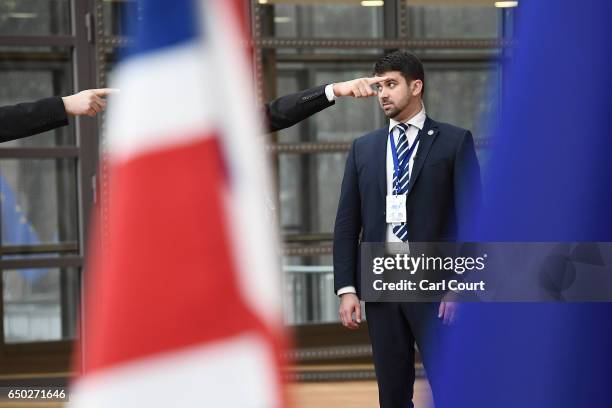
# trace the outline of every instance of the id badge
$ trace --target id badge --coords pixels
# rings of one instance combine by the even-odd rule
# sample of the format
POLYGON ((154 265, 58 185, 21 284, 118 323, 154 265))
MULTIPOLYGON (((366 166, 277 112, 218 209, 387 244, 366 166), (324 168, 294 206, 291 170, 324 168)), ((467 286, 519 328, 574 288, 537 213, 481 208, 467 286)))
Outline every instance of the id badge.
POLYGON ((407 219, 406 210, 406 195, 386 195, 386 223, 405 223, 407 219))

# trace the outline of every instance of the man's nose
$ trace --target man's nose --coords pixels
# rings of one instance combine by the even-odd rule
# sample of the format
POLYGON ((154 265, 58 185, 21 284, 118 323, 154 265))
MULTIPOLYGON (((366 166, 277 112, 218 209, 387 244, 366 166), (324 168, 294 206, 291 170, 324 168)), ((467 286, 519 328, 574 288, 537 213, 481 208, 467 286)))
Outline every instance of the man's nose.
POLYGON ((387 88, 383 86, 384 87, 380 87, 378 91, 378 94, 380 98, 386 98, 388 96, 387 89, 387 88))

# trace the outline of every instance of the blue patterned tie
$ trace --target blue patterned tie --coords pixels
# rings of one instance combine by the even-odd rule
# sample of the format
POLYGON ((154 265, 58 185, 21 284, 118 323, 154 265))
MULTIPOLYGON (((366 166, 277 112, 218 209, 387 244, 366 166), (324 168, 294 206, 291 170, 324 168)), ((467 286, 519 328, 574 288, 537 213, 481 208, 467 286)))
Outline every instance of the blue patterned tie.
MULTIPOLYGON (((399 164, 399 174, 394 168, 393 177, 393 193, 396 195, 403 195, 407 193, 410 175, 408 162, 411 158, 408 154, 409 150, 409 145, 406 133, 409 126, 403 123, 399 123, 391 130, 391 137, 393 137, 393 130, 399 132, 399 136, 396 145, 397 157, 399 164)), ((393 226, 393 232, 401 241, 406 242, 408 239, 408 231, 405 223, 401 223, 393 226)), ((416 144, 417 140, 415 140, 413 144, 416 144)))

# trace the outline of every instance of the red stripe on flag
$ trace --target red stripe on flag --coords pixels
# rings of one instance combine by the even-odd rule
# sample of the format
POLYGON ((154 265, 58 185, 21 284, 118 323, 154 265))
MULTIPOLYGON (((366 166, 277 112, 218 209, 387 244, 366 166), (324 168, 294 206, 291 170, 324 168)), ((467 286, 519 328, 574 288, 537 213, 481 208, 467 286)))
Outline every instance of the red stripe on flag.
POLYGON ((236 266, 232 251, 223 196, 227 189, 219 147, 215 137, 207 137, 194 144, 150 153, 111 168, 109 241, 102 269, 96 264, 90 266, 88 274, 88 293, 85 328, 85 373, 122 363, 187 346, 218 340, 249 331, 259 332, 267 338, 277 357, 280 349, 277 336, 253 314, 243 300, 238 288, 236 266))
POLYGON ((237 33, 241 38, 240 39, 248 42, 252 39, 251 30, 249 7, 249 3, 239 0, 230 0, 228 1, 224 1, 222 5, 228 6, 230 10, 234 17, 233 21, 236 25, 237 33))

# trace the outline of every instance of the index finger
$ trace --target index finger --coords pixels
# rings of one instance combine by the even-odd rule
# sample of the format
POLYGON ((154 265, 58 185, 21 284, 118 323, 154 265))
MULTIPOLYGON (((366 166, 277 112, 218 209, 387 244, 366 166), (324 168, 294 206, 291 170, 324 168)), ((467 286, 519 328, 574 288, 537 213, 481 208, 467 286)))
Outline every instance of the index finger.
POLYGON ((119 89, 109 88, 102 88, 98 89, 92 89, 92 90, 96 96, 98 96, 102 97, 107 96, 111 94, 114 94, 119 93, 119 89))
POLYGON ((382 82, 383 82, 389 79, 387 76, 383 76, 379 77, 372 77, 366 78, 367 83, 370 85, 376 84, 382 82))

